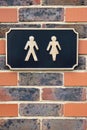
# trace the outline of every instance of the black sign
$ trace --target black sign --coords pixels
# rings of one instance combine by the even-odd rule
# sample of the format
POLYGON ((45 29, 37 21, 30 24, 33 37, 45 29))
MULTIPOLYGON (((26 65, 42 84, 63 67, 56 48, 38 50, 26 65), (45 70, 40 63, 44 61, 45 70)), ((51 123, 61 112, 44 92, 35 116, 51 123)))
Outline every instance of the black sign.
POLYGON ((75 31, 74 29, 10 29, 6 36, 7 38, 7 45, 6 49, 7 54, 6 61, 7 66, 8 66, 13 70, 52 70, 65 70, 74 69, 74 67, 78 65, 78 57, 77 59, 78 51, 78 35, 75 31))

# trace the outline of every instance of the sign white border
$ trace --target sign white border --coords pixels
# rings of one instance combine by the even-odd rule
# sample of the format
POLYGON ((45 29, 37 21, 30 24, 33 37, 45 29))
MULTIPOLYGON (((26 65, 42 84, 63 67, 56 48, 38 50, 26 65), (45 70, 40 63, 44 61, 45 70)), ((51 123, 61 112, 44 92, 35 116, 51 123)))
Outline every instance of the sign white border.
POLYGON ((74 69, 78 64, 78 38, 79 40, 78 32, 74 31, 76 30, 73 28, 28 28, 30 29, 26 28, 10 28, 8 32, 6 32, 6 66, 7 66, 11 69, 9 70, 21 71, 21 70, 25 71, 29 70, 27 71, 57 71, 60 70, 58 71, 65 70, 74 70, 74 69), (77 47, 76 60, 76 64, 72 66, 74 67, 71 68, 12 68, 7 62, 7 34, 11 32, 9 31, 13 31, 11 30, 72 30, 75 34, 76 32, 77 37, 77 47))

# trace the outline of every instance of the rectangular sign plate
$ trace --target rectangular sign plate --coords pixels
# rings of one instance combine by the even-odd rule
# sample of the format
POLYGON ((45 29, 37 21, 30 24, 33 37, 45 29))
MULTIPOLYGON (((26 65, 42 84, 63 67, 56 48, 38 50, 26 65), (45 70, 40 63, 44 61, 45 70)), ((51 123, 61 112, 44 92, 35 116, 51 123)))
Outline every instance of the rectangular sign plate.
POLYGON ((67 28, 59 29, 61 28, 57 29, 35 29, 15 29, 11 28, 6 34, 7 43, 6 44, 6 61, 7 67, 8 65, 11 70, 71 70, 75 68, 78 64, 78 34, 73 28, 65 29, 67 28))

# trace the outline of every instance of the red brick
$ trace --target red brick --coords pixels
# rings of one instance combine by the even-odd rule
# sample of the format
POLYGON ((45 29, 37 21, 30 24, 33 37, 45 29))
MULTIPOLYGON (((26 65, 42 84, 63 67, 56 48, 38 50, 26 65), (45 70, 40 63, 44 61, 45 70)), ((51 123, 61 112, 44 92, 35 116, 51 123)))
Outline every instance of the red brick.
POLYGON ((34 1, 38 4, 40 4, 40 0, 36 0, 34 1))
POLYGON ((43 91, 42 96, 43 100, 54 100, 54 97, 52 89, 53 91, 53 89, 48 88, 44 88, 43 91))
POLYGON ((16 86, 17 84, 17 73, 15 72, 0 72, 0 86, 16 86))
POLYGON ((65 13, 65 21, 68 22, 87 22, 87 15, 86 11, 87 13, 87 8, 83 8, 81 7, 79 8, 66 8, 65 13))
POLYGON ((84 55, 86 55, 87 53, 87 40, 79 40, 79 54, 84 55))
POLYGON ((0 91, 0 101, 7 101, 11 100, 11 98, 10 94, 9 94, 2 89, 0 91))
POLYGON ((64 116, 73 117, 78 117, 76 116, 81 117, 86 117, 87 115, 87 103, 67 103, 69 104, 65 104, 64 107, 64 116))
POLYGON ((87 73, 85 72, 65 72, 64 75, 64 85, 67 86, 87 86, 87 73))
POLYGON ((16 104, 0 104, 0 116, 3 117, 8 117, 6 116, 14 117, 18 116, 18 105, 16 104))
POLYGON ((6 53, 5 50, 5 40, 0 40, 0 55, 4 55, 6 53))
POLYGON ((6 22, 4 23, 9 22, 17 22, 18 21, 17 18, 17 9, 15 8, 0 8, 0 22, 6 22))

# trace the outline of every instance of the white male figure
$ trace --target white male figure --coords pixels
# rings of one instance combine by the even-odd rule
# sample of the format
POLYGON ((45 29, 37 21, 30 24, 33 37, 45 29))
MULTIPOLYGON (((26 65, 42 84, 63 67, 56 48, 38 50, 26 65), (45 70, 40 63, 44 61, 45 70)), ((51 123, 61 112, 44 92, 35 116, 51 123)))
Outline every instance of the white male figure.
POLYGON ((53 41, 50 41, 48 47, 47 46, 47 51, 49 51, 50 50, 49 54, 53 56, 52 57, 53 61, 56 61, 56 57, 59 53, 59 49, 60 51, 61 49, 60 45, 58 41, 55 40, 57 40, 56 36, 52 36, 51 39, 53 41), (50 49, 51 47, 51 50, 50 49))
POLYGON ((33 57, 34 61, 38 61, 38 59, 35 53, 34 47, 37 49, 35 50, 39 50, 38 46, 37 45, 36 41, 34 41, 34 37, 32 36, 29 37, 29 42, 28 40, 24 48, 24 50, 27 50, 29 46, 29 50, 26 56, 25 61, 29 61, 31 54, 33 57))

